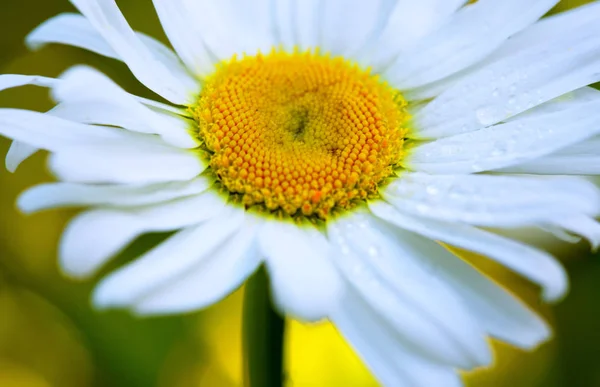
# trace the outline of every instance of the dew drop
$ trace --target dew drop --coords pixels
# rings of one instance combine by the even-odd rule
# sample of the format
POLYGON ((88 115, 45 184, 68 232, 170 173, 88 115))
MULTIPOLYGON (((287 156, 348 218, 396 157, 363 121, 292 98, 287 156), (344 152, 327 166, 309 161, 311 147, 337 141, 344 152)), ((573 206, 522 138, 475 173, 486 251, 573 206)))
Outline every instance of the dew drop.
POLYGON ((491 108, 485 107, 487 108, 481 108, 476 110, 476 117, 478 122, 483 125, 486 126, 492 125, 495 121, 495 117, 493 109, 491 108))
POLYGON ((439 194, 439 190, 437 186, 433 185, 429 185, 428 187, 427 185, 426 192, 430 195, 435 195, 439 194))
POLYGON ((508 150, 508 145, 506 142, 502 141, 496 141, 494 144, 493 151, 492 149, 491 155, 495 157, 501 156, 506 154, 508 150))

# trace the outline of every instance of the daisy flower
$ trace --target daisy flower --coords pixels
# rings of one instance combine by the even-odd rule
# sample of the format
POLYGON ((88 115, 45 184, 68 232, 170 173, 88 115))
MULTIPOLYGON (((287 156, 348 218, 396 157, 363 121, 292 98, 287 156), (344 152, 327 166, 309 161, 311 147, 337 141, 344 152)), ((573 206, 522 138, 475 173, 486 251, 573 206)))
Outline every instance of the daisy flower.
POLYGON ((550 337, 549 327, 525 305, 443 247, 440 242, 487 256, 539 285, 544 301, 562 298, 568 287, 565 271, 551 255, 498 233, 503 229, 538 227, 564 238, 583 236, 595 246, 600 242, 600 193, 596 186, 580 176, 600 173, 600 93, 587 85, 600 80, 600 2, 542 19, 558 0, 503 0, 341 1, 243 0, 235 1, 153 0, 154 7, 173 49, 131 28, 113 0, 70 0, 81 14, 61 14, 43 23, 26 38, 33 50, 51 42, 73 45, 124 62, 138 80, 156 94, 156 101, 132 95, 93 68, 75 66, 56 79, 31 75, 1 75, 0 89, 33 84, 50 88, 56 106, 46 113, 0 108, 0 134, 14 140, 5 160, 9 171, 40 148, 50 152, 49 167, 60 182, 33 186, 18 199, 18 208, 27 213, 57 207, 90 207, 71 220, 60 242, 60 265, 69 276, 88 277, 144 232, 174 232, 167 240, 102 280, 92 298, 97 307, 127 307, 141 314, 163 314, 196 310, 217 302, 242 284, 262 264, 269 274, 273 301, 281 313, 306 321, 331 320, 384 386, 459 386, 458 372, 491 363, 490 336, 528 350, 550 337))

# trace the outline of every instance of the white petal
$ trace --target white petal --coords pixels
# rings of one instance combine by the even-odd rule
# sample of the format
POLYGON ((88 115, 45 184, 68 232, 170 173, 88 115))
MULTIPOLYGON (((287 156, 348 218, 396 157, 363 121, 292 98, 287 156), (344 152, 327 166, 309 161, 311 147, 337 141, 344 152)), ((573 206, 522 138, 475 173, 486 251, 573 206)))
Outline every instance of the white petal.
POLYGON ((220 60, 230 59, 234 54, 253 54, 260 50, 264 52, 268 51, 276 44, 272 33, 270 13, 271 5, 268 0, 222 1, 216 3, 212 1, 166 0, 154 0, 154 4, 162 24, 168 37, 182 59, 191 71, 199 75, 204 75, 210 72, 214 67, 214 63, 220 60))
POLYGON ((213 60, 209 54, 198 27, 198 21, 194 19, 194 15, 190 13, 185 0, 153 0, 154 6, 160 19, 162 27, 179 56, 191 72, 198 75, 206 74, 214 68, 213 60))
POLYGON ((600 102, 600 91, 597 90, 591 87, 583 87, 564 94, 563 94, 542 104, 536 106, 518 115, 507 120, 507 122, 516 121, 524 117, 528 117, 545 114, 565 112, 587 105, 589 103, 596 103, 600 102))
POLYGON ((596 136, 560 150, 551 154, 515 165, 501 169, 498 171, 509 173, 544 174, 556 175, 560 174, 589 175, 600 175, 600 137, 596 136))
MULTIPOLYGON (((317 0, 309 0, 301 1, 288 0, 275 2, 276 10, 280 4, 287 3, 295 4, 295 10, 289 11, 289 15, 294 18, 290 27, 295 29, 292 33, 292 37, 295 38, 294 43, 298 45, 301 50, 309 50, 319 46, 320 32, 320 24, 322 16, 322 9, 324 2, 317 0)), ((279 18, 279 29, 285 28, 288 23, 288 17, 279 18)))
POLYGON ((304 19, 302 24, 298 23, 299 25, 303 25, 305 30, 312 32, 313 39, 312 40, 313 44, 308 47, 302 46, 303 50, 316 47, 319 33, 317 18, 319 7, 316 0, 309 0, 298 2, 291 0, 272 1, 272 14, 274 34, 277 44, 281 45, 285 50, 289 51, 293 50, 297 40, 295 28, 297 24, 296 21, 297 15, 304 19), (298 14, 299 9, 306 10, 298 14))
POLYGON ((70 0, 72 2, 127 65, 135 76, 146 86, 172 103, 183 105, 193 102, 193 96, 199 92, 197 82, 183 71, 179 66, 173 68, 173 63, 165 63, 163 56, 156 55, 144 44, 130 27, 114 1, 86 0, 70 0))
POLYGON ((369 1, 355 0, 349 0, 343 1, 338 0, 323 2, 321 11, 320 29, 321 41, 319 45, 325 52, 350 57, 365 45, 371 45, 373 40, 385 26, 391 10, 394 5, 392 1, 386 0, 373 0, 369 1))
POLYGON ((149 138, 114 128, 86 125, 77 123, 42 113, 27 110, 13 109, 0 109, 0 134, 18 141, 23 142, 35 147, 52 151, 57 151, 91 145, 108 145, 138 141, 142 144, 153 141, 149 138))
POLYGON ((506 0, 499 2, 495 0, 480 0, 457 12, 447 24, 434 33, 420 41, 418 45, 400 55, 386 72, 386 76, 393 85, 401 89, 410 89, 439 80, 472 65, 491 53, 509 37, 537 20, 552 8, 559 0, 535 0, 524 3, 520 0, 506 0))
POLYGON ((571 31, 576 27, 593 24, 600 18, 600 4, 597 2, 590 2, 586 4, 581 3, 575 7, 570 9, 541 19, 537 22, 510 39, 502 46, 499 53, 494 53, 494 55, 512 52, 516 52, 528 49, 531 45, 536 44, 545 39, 552 40, 561 38, 566 32, 571 31))
POLYGON ((385 386, 404 386, 427 387, 435 386, 444 387, 459 387, 463 385, 456 371, 449 367, 440 365, 426 358, 419 356, 404 346, 402 342, 398 341, 395 334, 377 315, 369 306, 361 300, 359 295, 349 291, 345 300, 331 316, 331 320, 371 370, 379 381, 385 386))
POLYGON ((384 28, 380 35, 374 42, 364 49, 363 54, 366 58, 361 60, 378 70, 388 67, 400 52, 414 45, 419 45, 420 39, 440 28, 467 0, 421 0, 416 2, 412 0, 398 0, 389 15, 386 23, 382 23, 384 28))
MULTIPOLYGON (((34 75, 4 74, 0 74, 0 91, 16 87, 31 85, 46 87, 51 87, 55 86, 58 80, 46 77, 34 75)), ((8 151, 5 160, 5 165, 8 171, 15 172, 19 165, 37 151, 37 148, 22 142, 14 141, 8 151)))
POLYGON ((558 218, 551 223, 569 232, 585 237, 591 244, 594 250, 597 250, 600 245, 600 223, 591 217, 581 215, 577 216, 558 218))
POLYGON ((41 48, 50 43, 56 43, 74 46, 88 50, 103 56, 116 59, 120 59, 118 55, 108 44, 101 35, 97 32, 86 18, 79 14, 71 13, 63 13, 47 20, 34 29, 26 38, 26 45, 32 50, 36 50, 41 48))
POLYGON ((239 55, 246 54, 252 55, 258 52, 269 52, 276 44, 272 23, 272 12, 273 4, 272 0, 226 0, 216 3, 211 0, 191 1, 187 0, 187 5, 202 33, 202 38, 216 57, 221 60, 228 60, 235 54, 239 55))
POLYGON ((73 218, 64 231, 59 249, 60 266, 67 275, 79 278, 90 276, 101 266, 139 236, 141 225, 128 214, 109 210, 93 210, 81 214, 73 218))
POLYGON ((157 205, 128 209, 96 209, 85 212, 75 217, 68 225, 63 235, 60 246, 60 258, 61 266, 65 272, 74 277, 85 277, 92 274, 109 259, 120 251, 140 235, 149 232, 161 232, 168 231, 197 224, 213 217, 220 213, 224 206, 222 199, 211 193, 176 200, 157 205))
POLYGON ((71 182, 90 183, 109 183, 146 184, 173 181, 183 181, 192 179, 198 176, 207 167, 198 154, 190 151, 164 147, 146 148, 142 147, 138 149, 132 146, 122 146, 112 145, 108 147, 85 146, 71 151, 64 151, 50 155, 49 166, 52 172, 62 180, 71 182))
POLYGON ((596 215, 600 210, 600 192, 596 186, 582 178, 568 177, 539 178, 535 177, 490 175, 429 175, 418 173, 405 173, 382 190, 383 198, 402 211, 439 220, 467 223, 484 226, 499 227, 510 227, 539 224, 559 216, 569 216, 575 214, 596 215))
POLYGON ((31 85, 45 87, 54 87, 59 81, 53 78, 35 75, 7 74, 0 74, 0 91, 16 87, 31 85))
POLYGON ((69 102, 62 102, 58 104, 47 113, 53 116, 76 122, 86 124, 94 124, 119 127, 136 132, 147 133, 153 133, 151 128, 139 118, 134 109, 130 115, 126 105, 119 104, 117 100, 103 100, 99 98, 95 100, 75 98, 70 98, 69 102))
POLYGON ((336 270, 329 260, 330 247, 325 237, 316 229, 278 221, 268 221, 259 232, 259 244, 261 251, 265 258, 271 282, 274 303, 283 313, 289 313, 302 320, 313 321, 326 317, 339 300, 343 292, 343 286, 336 270))
POLYGON ((230 236, 238 230, 244 219, 244 212, 238 209, 223 211, 218 218, 204 223, 198 226, 180 231, 141 257, 102 280, 94 293, 94 304, 98 307, 104 308, 109 307, 132 306, 152 292, 167 285, 191 269, 201 264, 221 248, 230 240, 230 236))
POLYGON ((256 224, 246 222, 237 233, 227 240, 227 243, 188 272, 173 281, 168 285, 159 289, 143 299, 134 306, 137 313, 148 315, 185 312, 204 308, 219 301, 240 286, 258 267, 260 263, 260 258, 256 249, 256 224))
POLYGON ((543 295, 546 300, 556 300, 564 296, 568 288, 568 281, 566 273, 559 263, 549 254, 520 243, 474 227, 460 223, 452 223, 417 217, 401 213, 386 203, 385 202, 369 203, 369 208, 375 215, 400 227, 448 244, 481 254, 504 265, 534 282, 540 285, 543 289, 543 295))
POLYGON ((498 169, 499 172, 515 174, 529 174, 552 175, 600 175, 600 155, 574 155, 552 154, 519 164, 504 168, 498 169))
POLYGON ((71 183, 48 183, 35 186, 28 189, 19 196, 17 204, 20 210, 25 213, 30 213, 53 208, 86 206, 90 205, 133 206, 146 205, 198 194, 204 192, 212 185, 213 180, 203 177, 198 178, 188 181, 136 186, 128 185, 95 185, 71 183))
POLYGON ((540 104, 569 92, 600 80, 600 74, 597 70, 600 60, 596 54, 600 48, 598 23, 600 19, 600 13, 595 23, 589 23, 581 26, 565 25, 561 37, 554 39, 540 37, 538 43, 511 55, 500 58, 494 62, 454 82, 452 86, 414 116, 414 125, 421 129, 414 134, 420 138, 437 138, 455 134, 468 132, 497 123, 540 104))
MULTIPOLYGON (((464 80, 497 61, 525 51, 531 52, 534 46, 543 45, 547 48, 554 46, 566 36, 572 36, 586 31, 580 27, 592 23, 597 23, 600 18, 600 3, 594 2, 544 18, 508 39, 502 46, 478 64, 442 80, 404 93, 405 97, 410 100, 418 100, 429 99, 440 94, 454 85, 464 84, 464 80)), ((547 64, 546 55, 537 56, 537 61, 547 64)), ((498 74, 500 76, 492 77, 494 85, 506 75, 498 74)), ((479 83, 470 84, 484 88, 490 85, 479 83)), ((470 97, 475 90, 471 89, 465 97, 470 97)), ((551 82, 555 77, 551 75, 545 83, 551 82)), ((571 58, 572 52, 570 51, 566 54, 571 58)), ((515 57, 510 60, 514 62, 519 57, 515 57)), ((500 95, 498 89, 494 94, 500 95)), ((523 66, 516 69, 523 70, 523 66)))
POLYGON ((451 285, 468 307, 471 315, 475 316, 487 333, 501 340, 523 348, 533 348, 550 337, 550 329, 547 324, 526 306, 496 284, 489 280, 468 264, 438 244, 420 236, 398 228, 396 232, 402 243, 410 244, 414 251, 418 252, 421 263, 446 284, 451 285))
POLYGON ((543 110, 532 112, 508 122, 468 133, 460 134, 444 138, 414 147, 403 164, 410 169, 432 173, 469 173, 502 168, 547 155, 568 146, 585 140, 600 133, 600 100, 576 103, 563 110, 547 112, 543 110))
POLYGON ((198 146, 198 142, 191 133, 191 122, 181 117, 171 115, 167 113, 161 113, 146 106, 125 91, 103 74, 96 70, 85 66, 76 66, 63 73, 60 78, 62 82, 51 91, 56 101, 61 102, 51 113, 58 116, 79 122, 119 126, 133 131, 158 134, 167 142, 175 146, 186 148, 193 148, 198 146))
POLYGON ((176 107, 169 104, 158 102, 154 100, 141 97, 133 95, 137 100, 147 106, 156 110, 160 112, 166 112, 170 113, 184 117, 188 117, 188 118, 192 117, 191 113, 185 108, 176 107))
POLYGON ((6 169, 10 172, 14 173, 20 164, 38 151, 38 148, 32 146, 22 142, 17 141, 13 141, 6 155, 5 162, 6 169))
POLYGON ((419 261, 420 252, 408 244, 398 241, 369 215, 354 214, 328 226, 329 237, 337 249, 337 254, 332 255, 337 265, 351 284, 378 313, 393 327, 396 332, 412 350, 450 366, 470 368, 488 363, 492 358, 485 339, 485 332, 481 329, 452 289, 438 279, 436 275, 423 268, 419 261))

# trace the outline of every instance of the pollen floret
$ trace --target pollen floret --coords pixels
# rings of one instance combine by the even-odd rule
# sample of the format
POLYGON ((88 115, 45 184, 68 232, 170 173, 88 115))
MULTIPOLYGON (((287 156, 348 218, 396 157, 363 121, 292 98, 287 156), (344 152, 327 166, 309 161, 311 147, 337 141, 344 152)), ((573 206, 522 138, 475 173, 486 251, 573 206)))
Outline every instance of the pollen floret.
POLYGON ((393 173, 393 169, 401 159, 408 118, 406 103, 400 94, 377 77, 341 58, 334 58, 314 52, 292 53, 274 51, 267 55, 249 56, 220 64, 216 72, 205 80, 203 91, 193 110, 199 129, 199 136, 210 156, 210 166, 226 191, 239 198, 246 207, 260 205, 272 212, 282 211, 291 216, 327 218, 335 211, 348 209, 361 200, 378 194, 378 185, 393 173))

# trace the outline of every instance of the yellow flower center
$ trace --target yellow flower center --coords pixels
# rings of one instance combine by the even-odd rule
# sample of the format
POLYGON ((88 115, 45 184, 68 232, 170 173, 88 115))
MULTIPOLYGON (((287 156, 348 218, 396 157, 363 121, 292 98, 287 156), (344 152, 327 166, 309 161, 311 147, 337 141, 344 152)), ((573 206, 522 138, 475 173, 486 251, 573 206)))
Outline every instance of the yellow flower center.
POLYGON ((210 167, 228 194, 249 208, 257 206, 270 212, 297 217, 326 219, 334 213, 351 208, 359 201, 378 195, 378 187, 392 172, 402 156, 408 114, 401 94, 373 75, 343 59, 312 53, 289 53, 274 51, 268 55, 250 56, 221 63, 213 74, 205 80, 202 92, 193 112, 199 127, 199 136, 210 156, 210 167))

